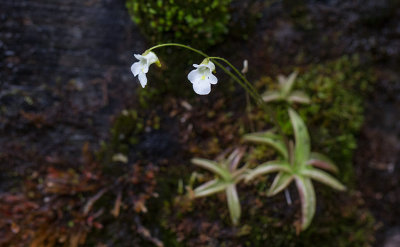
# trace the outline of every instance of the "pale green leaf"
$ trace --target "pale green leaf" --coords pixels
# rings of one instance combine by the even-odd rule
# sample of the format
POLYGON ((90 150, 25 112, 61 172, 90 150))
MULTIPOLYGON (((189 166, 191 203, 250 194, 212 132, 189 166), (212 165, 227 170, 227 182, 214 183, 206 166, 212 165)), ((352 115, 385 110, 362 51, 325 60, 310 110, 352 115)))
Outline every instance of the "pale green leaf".
POLYGON ((239 165, 242 158, 245 152, 245 149, 243 148, 236 148, 229 156, 227 159, 227 166, 231 172, 235 171, 239 165))
POLYGON ((227 181, 231 180, 231 176, 228 170, 226 170, 219 166, 218 163, 210 160, 197 158, 195 158, 191 160, 193 164, 208 170, 214 173, 222 178, 227 181))
POLYGON ((194 196, 197 197, 202 197, 211 195, 222 191, 226 189, 226 188, 229 184, 226 183, 218 179, 214 179, 201 185, 194 190, 194 196))
POLYGON ((314 152, 311 152, 309 158, 309 162, 308 160, 307 164, 329 171, 330 171, 334 173, 338 173, 338 169, 337 167, 332 160, 331 160, 326 156, 322 154, 314 152))
POLYGON ((305 169, 301 172, 302 174, 303 175, 309 177, 317 181, 327 185, 337 190, 343 191, 347 188, 342 184, 335 178, 329 174, 321 170, 315 169, 305 169))
POLYGON ((296 78, 297 76, 297 72, 292 72, 286 79, 285 77, 285 82, 280 84, 282 85, 281 89, 282 95, 286 98, 292 89, 296 78))
POLYGON ((234 184, 229 184, 226 190, 227 202, 230 214, 230 215, 233 225, 237 225, 239 222, 239 221, 241 214, 241 208, 237 192, 236 187, 234 184))
POLYGON ((287 160, 288 158, 288 151, 285 144, 282 136, 272 133, 269 131, 265 132, 255 133, 248 134, 244 136, 244 140, 253 142, 266 144, 272 147, 278 151, 283 157, 283 158, 287 160))
POLYGON ((247 182, 253 179, 254 177, 270 173, 277 172, 281 172, 281 171, 290 173, 291 172, 291 168, 289 164, 285 161, 271 161, 262 164, 258 166, 254 169, 249 171, 245 179, 247 182))
POLYGON ((294 177, 294 176, 288 173, 284 172, 279 172, 274 179, 273 183, 272 183, 271 187, 268 192, 268 196, 273 196, 277 194, 289 186, 289 184, 293 181, 294 177))
POLYGON ((309 158, 310 152, 310 140, 308 132, 306 127, 305 124, 301 118, 293 109, 289 109, 289 114, 294 131, 295 137, 295 144, 294 161, 296 165, 300 166, 305 165, 309 158))
POLYGON ((265 92, 262 96, 263 101, 268 103, 269 102, 273 101, 277 101, 281 100, 281 96, 280 92, 276 91, 269 91, 265 92))
POLYGON ((311 180, 307 178, 304 178, 300 176, 296 176, 295 179, 299 194, 300 197, 302 213, 301 218, 301 226, 302 230, 305 230, 310 224, 314 216, 316 207, 316 198, 314 189, 311 180))
POLYGON ((301 91, 294 91, 288 96, 287 100, 290 102, 306 104, 310 104, 311 102, 310 98, 303 92, 301 91))

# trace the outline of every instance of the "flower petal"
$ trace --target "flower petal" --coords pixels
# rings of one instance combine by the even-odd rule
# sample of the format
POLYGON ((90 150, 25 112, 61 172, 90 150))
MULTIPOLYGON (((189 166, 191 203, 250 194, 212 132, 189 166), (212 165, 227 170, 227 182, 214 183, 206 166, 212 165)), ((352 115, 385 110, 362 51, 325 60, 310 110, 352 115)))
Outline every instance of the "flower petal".
POLYGON ((206 95, 210 93, 211 89, 211 84, 206 81, 197 81, 193 83, 193 88, 196 93, 200 95, 206 95))
POLYGON ((148 73, 149 69, 149 65, 147 64, 141 64, 140 71, 140 73, 148 73))
POLYGON ((193 70, 189 73, 187 79, 188 77, 188 79, 191 83, 195 83, 197 81, 201 78, 201 74, 199 73, 198 69, 194 70, 193 70))
POLYGON ((134 57, 139 60, 143 59, 143 56, 139 54, 134 54, 134 57))
POLYGON ((147 59, 147 64, 150 65, 154 63, 159 60, 155 53, 154 52, 150 52, 145 56, 143 57, 147 59))
POLYGON ((217 84, 218 80, 217 77, 210 73, 208 76, 208 82, 211 84, 217 84))
POLYGON ((208 62, 207 66, 211 71, 211 72, 215 70, 215 66, 213 62, 209 61, 209 64, 208 62))
POLYGON ((144 88, 146 86, 147 82, 147 78, 145 73, 139 73, 139 78, 138 76, 141 86, 144 88))
POLYGON ((137 76, 140 72, 140 66, 141 68, 140 62, 136 62, 131 66, 131 70, 134 76, 137 76))

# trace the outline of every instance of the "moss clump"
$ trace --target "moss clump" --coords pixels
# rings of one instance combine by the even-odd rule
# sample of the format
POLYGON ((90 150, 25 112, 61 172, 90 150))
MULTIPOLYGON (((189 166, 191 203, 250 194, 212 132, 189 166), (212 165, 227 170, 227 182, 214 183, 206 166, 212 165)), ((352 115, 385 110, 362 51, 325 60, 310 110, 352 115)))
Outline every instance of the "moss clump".
MULTIPOLYGON (((312 65, 306 67, 302 73, 300 73, 295 83, 295 89, 304 91, 311 99, 312 104, 298 106, 296 110, 298 111, 307 124, 312 140, 313 150, 326 154, 336 162, 340 169, 342 180, 347 184, 351 183, 353 171, 352 164, 353 151, 356 149, 356 136, 362 125, 364 118, 364 98, 371 88, 373 81, 372 73, 367 69, 360 65, 359 60, 357 56, 349 57, 345 56, 341 58, 324 64, 312 65)), ((278 105, 278 118, 281 125, 286 133, 291 133, 292 129, 286 110, 286 106, 278 105)), ((269 77, 264 77, 257 83, 260 85, 267 85, 270 89, 277 86, 276 80, 269 77)))
POLYGON ((206 46, 213 45, 222 40, 223 35, 228 32, 227 26, 230 20, 229 7, 232 0, 127 0, 126 5, 133 20, 140 27, 142 31, 153 43, 164 42, 171 42, 171 41, 184 43, 188 42, 195 47, 204 48, 206 46))
MULTIPOLYGON (((110 138, 108 142, 103 142, 101 148, 97 153, 97 158, 101 163, 110 168, 110 164, 114 162, 119 162, 126 163, 128 160, 128 156, 132 156, 133 148, 137 147, 143 136, 144 130, 158 130, 160 127, 160 118, 157 114, 146 112, 146 117, 134 110, 123 110, 115 119, 110 132, 110 138)), ((140 157, 140 151, 136 148, 134 151, 135 157, 139 155, 140 157)))
POLYGON ((363 203, 357 196, 341 196, 342 200, 335 200, 332 195, 324 197, 331 203, 320 206, 317 210, 318 217, 316 217, 310 227, 305 231, 297 234, 294 226, 283 222, 275 218, 271 218, 267 214, 263 215, 256 214, 250 215, 246 223, 250 227, 248 235, 243 236, 241 240, 247 246, 257 247, 265 246, 265 242, 271 247, 310 247, 314 246, 335 247, 369 247, 373 243, 374 225, 374 219, 370 213, 364 208, 363 203))
POLYGON ((334 193, 328 188, 318 188, 316 193, 324 195, 319 197, 324 199, 318 201, 317 214, 310 227, 305 232, 297 233, 292 221, 298 213, 299 204, 296 193, 292 189, 291 191, 295 204, 287 205, 284 196, 280 194, 273 198, 267 198, 261 191, 255 192, 241 186, 242 192, 240 198, 244 214, 238 227, 233 227, 229 221, 229 214, 226 209, 226 202, 223 194, 217 195, 212 198, 197 199, 188 204, 183 198, 176 199, 176 205, 167 205, 164 217, 165 228, 170 230, 177 237, 183 246, 224 246, 228 247, 239 246, 260 247, 264 246, 277 247, 311 247, 315 246, 334 247, 370 247, 374 241, 373 235, 375 230, 374 219, 365 207, 363 200, 357 195, 340 194, 334 193))

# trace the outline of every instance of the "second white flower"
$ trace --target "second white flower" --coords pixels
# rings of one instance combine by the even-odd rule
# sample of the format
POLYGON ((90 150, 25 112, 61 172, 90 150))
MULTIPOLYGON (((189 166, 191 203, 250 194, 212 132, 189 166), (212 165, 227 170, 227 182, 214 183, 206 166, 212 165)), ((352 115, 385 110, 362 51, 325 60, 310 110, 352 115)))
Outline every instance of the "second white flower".
POLYGON ((192 83, 194 91, 198 94, 201 95, 206 95, 210 93, 211 89, 211 84, 216 84, 218 81, 217 77, 212 74, 213 71, 215 71, 215 67, 214 63, 213 63, 207 59, 205 59, 200 65, 194 64, 193 65, 196 69, 191 71, 188 75, 188 80, 192 83))

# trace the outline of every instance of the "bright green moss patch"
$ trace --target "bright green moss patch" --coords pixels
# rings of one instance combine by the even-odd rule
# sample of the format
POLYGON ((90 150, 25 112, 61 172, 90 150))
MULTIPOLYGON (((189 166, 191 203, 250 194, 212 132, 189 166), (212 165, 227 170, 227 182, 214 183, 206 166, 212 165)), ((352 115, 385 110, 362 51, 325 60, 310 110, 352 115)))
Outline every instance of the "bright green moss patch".
POLYGON ((229 8, 231 0, 127 0, 126 5, 133 20, 140 28, 145 35, 150 39, 152 43, 167 42, 178 42, 185 43, 189 42, 194 47, 204 48, 210 45, 213 45, 222 40, 222 38, 228 31, 227 25, 230 19, 229 8))

